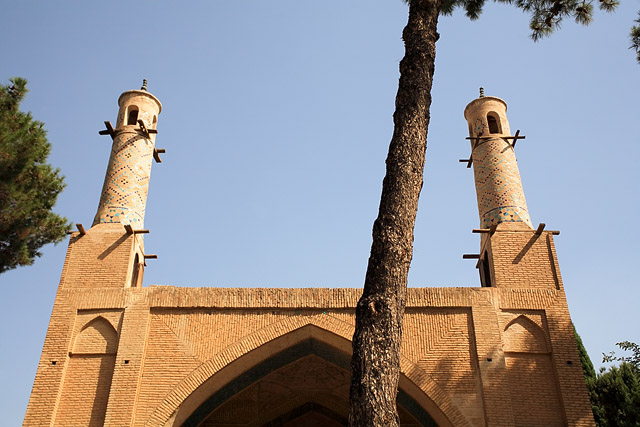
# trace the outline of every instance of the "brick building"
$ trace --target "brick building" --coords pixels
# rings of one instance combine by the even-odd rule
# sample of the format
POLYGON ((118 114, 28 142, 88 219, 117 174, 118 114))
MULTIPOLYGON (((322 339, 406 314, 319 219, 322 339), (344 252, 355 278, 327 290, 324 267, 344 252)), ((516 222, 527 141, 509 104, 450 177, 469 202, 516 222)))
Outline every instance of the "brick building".
MULTIPOLYGON (((155 149, 156 125, 162 104, 144 88, 121 94, 116 128, 106 127, 114 142, 100 202, 92 227, 72 233, 48 330, 24 422, 26 426, 108 425, 113 426, 243 426, 247 425, 326 426, 345 425, 348 411, 350 342, 354 329, 354 311, 361 289, 186 288, 167 286, 141 287, 146 259, 144 248, 144 216, 151 164, 161 150, 155 149)), ((474 168, 480 220, 480 252, 476 255, 482 288, 409 288, 403 336, 398 404, 402 425, 481 426, 594 425, 553 242, 555 232, 532 226, 513 150, 519 134, 511 137, 504 100, 481 95, 465 108, 473 151, 468 164, 474 168)))

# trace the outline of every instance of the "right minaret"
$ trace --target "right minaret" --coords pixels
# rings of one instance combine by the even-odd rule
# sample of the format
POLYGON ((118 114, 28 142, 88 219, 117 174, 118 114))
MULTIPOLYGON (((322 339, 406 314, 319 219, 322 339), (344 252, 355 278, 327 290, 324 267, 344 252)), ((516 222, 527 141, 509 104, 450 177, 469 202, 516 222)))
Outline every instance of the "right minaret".
POLYGON ((481 233, 480 254, 466 256, 477 259, 482 287, 515 288, 542 288, 563 289, 552 236, 560 232, 546 230, 543 223, 534 229, 528 211, 514 150, 515 142, 523 137, 517 132, 511 135, 506 115, 507 104, 500 98, 485 96, 481 88, 480 97, 467 104, 464 115, 468 123, 472 152, 469 163, 473 164, 480 222, 480 229, 474 231, 481 233))
POLYGON ((465 109, 464 116, 468 123, 472 150, 471 158, 473 163, 474 174, 481 228, 489 229, 493 226, 504 228, 533 228, 527 207, 516 158, 513 147, 516 140, 511 137, 509 125, 506 114, 507 103, 498 97, 484 96, 482 88, 480 97, 469 103, 465 109))

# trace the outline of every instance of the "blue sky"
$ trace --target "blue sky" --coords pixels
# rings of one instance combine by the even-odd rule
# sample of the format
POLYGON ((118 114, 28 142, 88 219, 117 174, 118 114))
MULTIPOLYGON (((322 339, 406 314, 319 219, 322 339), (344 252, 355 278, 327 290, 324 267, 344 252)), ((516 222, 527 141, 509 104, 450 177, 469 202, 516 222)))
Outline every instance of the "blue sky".
MULTIPOLYGON (((45 124, 52 147, 50 162, 61 169, 68 184, 54 209, 74 222, 90 225, 96 210, 110 150, 110 138, 97 135, 105 120, 115 122, 118 96, 126 90, 139 88, 143 77, 163 104, 156 146, 168 150, 161 165, 153 164, 145 226, 152 232, 144 238, 147 252, 160 255, 145 271, 145 283, 185 286, 362 287, 371 239, 371 226, 376 215, 389 140, 407 7, 401 0, 251 1, 239 2, 12 2, 0 16, 0 80, 4 85, 12 75, 28 78, 30 92, 22 106, 45 124)), ((556 245, 570 313, 595 364, 621 340, 640 341, 638 306, 640 287, 635 266, 640 255, 638 144, 640 68, 629 48, 628 33, 640 1, 624 1, 614 15, 597 12, 589 28, 568 22, 554 35, 535 44, 529 39, 528 18, 511 6, 488 4, 480 20, 471 23, 461 11, 440 20, 425 178, 416 225, 414 258, 409 277, 410 286, 480 286, 473 261, 462 260, 462 254, 478 251, 478 218, 472 172, 457 162, 470 154, 463 111, 482 85, 487 94, 505 99, 512 131, 519 129, 528 139, 518 144, 516 152, 532 221, 560 231, 556 245)), ((1 275, 1 411, 5 425, 21 424, 37 366, 66 250, 66 242, 45 248, 37 263, 1 275)))

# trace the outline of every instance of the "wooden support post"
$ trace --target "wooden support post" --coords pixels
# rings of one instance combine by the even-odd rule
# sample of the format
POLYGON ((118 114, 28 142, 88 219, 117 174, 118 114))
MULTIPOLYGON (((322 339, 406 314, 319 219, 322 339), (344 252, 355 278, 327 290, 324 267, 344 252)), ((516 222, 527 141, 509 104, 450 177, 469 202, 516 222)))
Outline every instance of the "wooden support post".
POLYGON ((497 228, 497 225, 493 225, 489 228, 481 229, 473 229, 472 232, 475 233, 488 233, 491 235, 492 235, 496 232, 497 228))
POLYGON ((124 227, 128 235, 129 234, 148 234, 150 231, 147 229, 140 229, 134 230, 130 224, 125 224, 124 227))
POLYGON ((99 134, 102 135, 110 135, 112 139, 113 140, 115 136, 115 131, 110 121, 104 121, 106 128, 105 130, 99 131, 99 134))
POLYGON ((541 235, 544 230, 545 226, 545 223, 540 223, 535 232, 536 235, 541 235))
POLYGON ((512 148, 515 148, 515 145, 518 139, 523 139, 527 138, 524 136, 520 136, 520 130, 517 130, 514 136, 505 136, 501 137, 504 141, 508 143, 512 148), (513 141, 511 144, 508 140, 513 139, 513 141))
POLYGON ((162 163, 162 160, 159 155, 164 153, 167 151, 164 149, 156 149, 154 148, 153 156, 156 163, 162 163))
POLYGON ((144 134, 145 138, 150 139, 150 134, 157 134, 157 130, 153 129, 148 129, 144 123, 144 121, 140 119, 137 120, 139 121, 137 121, 143 134, 144 134))
POLYGON ((459 162, 462 163, 467 163, 467 168, 470 168, 473 162, 472 156, 470 156, 469 159, 459 159, 459 162))
POLYGON ((76 226, 81 235, 85 235, 87 234, 85 229, 82 224, 78 223, 77 222, 76 226))

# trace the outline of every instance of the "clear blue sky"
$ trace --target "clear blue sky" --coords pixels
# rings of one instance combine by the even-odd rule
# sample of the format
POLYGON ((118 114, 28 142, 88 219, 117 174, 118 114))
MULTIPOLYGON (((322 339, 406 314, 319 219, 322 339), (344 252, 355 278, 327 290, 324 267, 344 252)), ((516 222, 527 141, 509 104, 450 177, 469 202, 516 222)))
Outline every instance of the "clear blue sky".
MULTIPOLYGON (((53 147, 49 162, 61 169, 68 185, 54 210, 75 222, 90 226, 96 210, 110 150, 110 138, 97 135, 105 120, 115 121, 119 94, 149 80, 149 90, 163 102, 157 146, 168 150, 161 165, 153 164, 145 227, 152 231, 145 239, 146 251, 160 255, 146 270, 144 283, 187 286, 362 287, 390 137, 407 6, 399 0, 283 1, 248 0, 240 2, 14 2, 4 5, 0 17, 0 80, 4 85, 12 75, 28 78, 30 92, 22 106, 45 124, 53 147)), ((478 251, 478 218, 472 173, 457 161, 470 153, 463 110, 483 85, 487 94, 506 99, 511 127, 528 137, 516 150, 531 217, 562 233, 555 239, 571 315, 595 363, 620 340, 640 341, 638 260, 640 235, 638 220, 640 67, 628 47, 628 33, 640 1, 624 1, 616 14, 597 13, 590 28, 568 22, 553 36, 535 44, 529 39, 528 18, 511 6, 489 4, 479 21, 470 22, 461 11, 440 20, 426 176, 417 219, 414 257, 409 279, 411 286, 480 286, 473 261, 462 260, 462 254, 478 251)), ((0 355, 2 425, 20 425, 28 401, 66 251, 66 242, 45 248, 37 263, 1 275, 0 325, 2 348, 0 355)))

